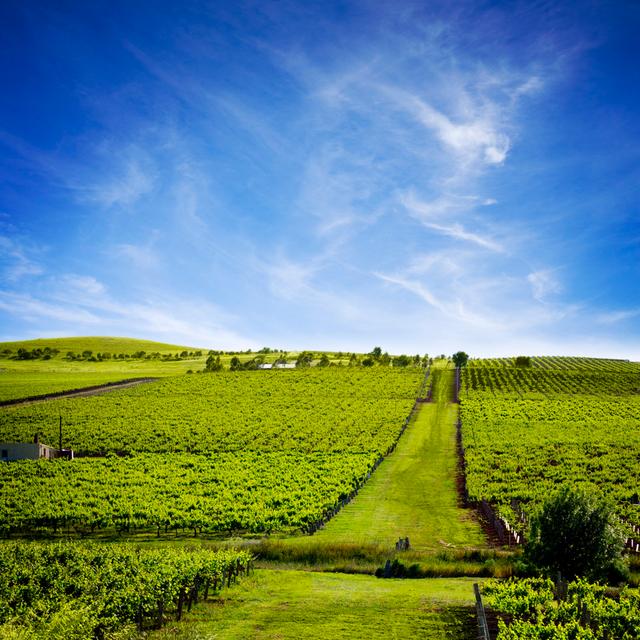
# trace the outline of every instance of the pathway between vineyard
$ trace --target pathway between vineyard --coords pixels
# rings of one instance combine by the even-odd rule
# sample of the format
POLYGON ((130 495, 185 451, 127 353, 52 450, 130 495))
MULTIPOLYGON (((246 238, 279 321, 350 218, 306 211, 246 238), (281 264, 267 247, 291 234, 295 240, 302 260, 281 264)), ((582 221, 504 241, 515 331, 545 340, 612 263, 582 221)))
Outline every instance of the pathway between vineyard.
POLYGON ((486 546, 485 538, 473 510, 459 508, 456 481, 457 460, 455 426, 458 408, 452 401, 453 369, 433 368, 432 373, 432 402, 422 404, 393 453, 380 466, 354 500, 313 537, 319 542, 362 543, 379 543, 392 547, 399 537, 409 537, 412 549, 421 550, 486 546))

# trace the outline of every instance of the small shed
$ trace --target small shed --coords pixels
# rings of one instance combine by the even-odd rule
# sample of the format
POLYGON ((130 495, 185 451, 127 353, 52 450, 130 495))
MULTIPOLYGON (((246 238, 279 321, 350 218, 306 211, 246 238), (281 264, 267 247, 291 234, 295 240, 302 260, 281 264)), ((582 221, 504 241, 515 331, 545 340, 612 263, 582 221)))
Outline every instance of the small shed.
POLYGON ((37 433, 32 443, 0 443, 0 461, 7 462, 22 460, 52 459, 59 458, 73 459, 74 455, 73 450, 55 448, 40 442, 37 433))

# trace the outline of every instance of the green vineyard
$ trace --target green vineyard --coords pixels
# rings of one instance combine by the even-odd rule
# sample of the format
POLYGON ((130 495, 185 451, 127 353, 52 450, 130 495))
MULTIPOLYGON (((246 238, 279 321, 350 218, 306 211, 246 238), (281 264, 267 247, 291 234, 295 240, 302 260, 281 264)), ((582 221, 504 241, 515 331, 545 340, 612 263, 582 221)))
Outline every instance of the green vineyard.
POLYGON ((558 586, 548 579, 523 579, 500 582, 488 582, 483 585, 483 592, 487 604, 500 615, 499 628, 496 640, 636 640, 640 635, 640 595, 637 591, 625 589, 620 592, 609 592, 606 587, 579 580, 568 584, 559 592, 558 586))
POLYGON ((144 529, 159 533, 182 529, 200 532, 259 532, 308 530, 352 496, 399 437, 426 374, 420 369, 397 370, 389 369, 361 370, 335 368, 306 370, 227 373, 176 377, 133 389, 90 398, 65 399, 4 410, 0 416, 0 441, 29 441, 37 431, 44 441, 56 442, 59 415, 63 415, 65 444, 79 455, 73 462, 61 460, 35 462, 25 461, 0 466, 0 521, 4 532, 94 533, 106 529, 128 532, 144 529))
POLYGON ((102 545, 71 543, 46 544, 13 542, 0 545, 0 638, 14 638, 63 639, 96 637, 105 640, 124 638, 121 634, 128 627, 133 631, 160 626, 172 618, 179 618, 196 603, 229 585, 251 568, 251 556, 247 552, 231 550, 211 551, 190 551, 167 549, 147 551, 124 545, 102 545))
POLYGON ((536 508, 546 496, 565 483, 580 485, 591 491, 601 491, 615 500, 620 516, 635 524, 640 524, 640 508, 638 504, 640 431, 640 369, 633 363, 573 358, 533 358, 531 368, 518 368, 508 361, 476 361, 463 373, 460 410, 466 463, 466 479, 470 500, 477 501, 484 499, 496 505, 508 521, 517 523, 522 513, 536 508))

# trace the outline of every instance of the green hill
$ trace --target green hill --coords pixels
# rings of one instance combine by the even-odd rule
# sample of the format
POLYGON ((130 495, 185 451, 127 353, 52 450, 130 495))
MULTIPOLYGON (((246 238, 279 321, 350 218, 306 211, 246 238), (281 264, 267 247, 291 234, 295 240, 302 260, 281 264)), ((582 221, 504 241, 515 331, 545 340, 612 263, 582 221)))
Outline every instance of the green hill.
POLYGON ((193 351, 197 348, 124 337, 87 336, 87 337, 44 338, 24 341, 0 342, 0 351, 9 349, 13 352, 17 352, 21 348, 29 350, 48 347, 52 349, 58 349, 61 354, 65 354, 69 351, 80 353, 85 350, 89 350, 95 353, 101 352, 132 354, 139 351, 167 353, 174 353, 178 351, 193 351))

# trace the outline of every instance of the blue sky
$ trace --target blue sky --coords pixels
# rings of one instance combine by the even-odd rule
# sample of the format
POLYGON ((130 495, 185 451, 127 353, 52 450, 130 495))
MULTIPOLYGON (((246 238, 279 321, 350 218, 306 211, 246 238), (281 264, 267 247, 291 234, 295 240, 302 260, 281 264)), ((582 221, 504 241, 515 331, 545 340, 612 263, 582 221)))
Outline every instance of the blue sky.
POLYGON ((640 358, 640 40, 640 5, 636 2, 234 2, 104 2, 5 0, 0 9, 3 36, 0 57, 0 339, 77 335, 124 335, 206 347, 367 350, 378 344, 391 352, 450 353, 461 348, 473 355, 564 354, 640 358))

